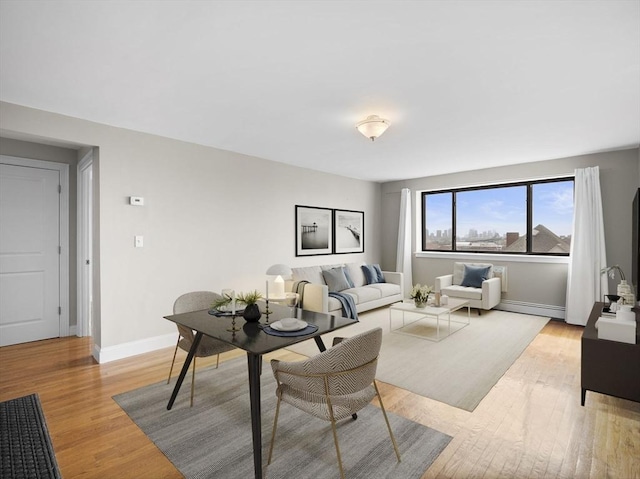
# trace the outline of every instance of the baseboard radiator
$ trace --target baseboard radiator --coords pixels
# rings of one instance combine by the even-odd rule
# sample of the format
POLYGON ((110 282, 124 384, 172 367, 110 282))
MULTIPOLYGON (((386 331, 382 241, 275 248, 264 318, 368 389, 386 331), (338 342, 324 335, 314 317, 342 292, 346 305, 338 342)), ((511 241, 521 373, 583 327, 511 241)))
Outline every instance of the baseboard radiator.
POLYGON ((556 319, 565 319, 565 307, 563 306, 541 304, 517 301, 509 300, 503 300, 494 308, 496 309, 505 311, 549 317, 556 319))

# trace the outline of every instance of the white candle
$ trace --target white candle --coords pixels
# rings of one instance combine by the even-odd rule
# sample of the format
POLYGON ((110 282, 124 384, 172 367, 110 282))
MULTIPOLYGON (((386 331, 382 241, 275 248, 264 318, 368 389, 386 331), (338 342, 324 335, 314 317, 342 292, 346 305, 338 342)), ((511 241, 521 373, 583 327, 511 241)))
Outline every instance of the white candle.
POLYGON ((269 282, 270 281, 266 280, 266 299, 268 302, 269 298, 269 282))

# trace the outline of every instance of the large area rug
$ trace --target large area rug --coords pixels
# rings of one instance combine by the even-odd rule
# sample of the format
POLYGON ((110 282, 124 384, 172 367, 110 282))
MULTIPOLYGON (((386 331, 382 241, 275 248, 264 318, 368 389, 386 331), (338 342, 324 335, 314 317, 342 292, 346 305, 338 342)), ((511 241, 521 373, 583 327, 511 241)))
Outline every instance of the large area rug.
MULTIPOLYGON (((189 407, 189 379, 185 381, 172 410, 167 412, 166 406, 175 382, 168 385, 163 382, 115 396, 116 402, 169 459, 186 478, 242 478, 253 477, 253 462, 246 358, 241 358, 222 363, 217 370, 213 368, 198 370, 194 408, 189 407)), ((388 478, 419 479, 450 441, 450 436, 390 413, 389 417, 402 458, 401 464, 397 462, 381 410, 370 405, 361 411, 356 422, 350 419, 339 423, 338 434, 346 475, 350 478, 388 478)), ((267 478, 334 478, 339 476, 330 424, 303 413, 284 403, 280 411, 273 461, 265 471, 267 478)), ((261 382, 264 459, 266 464, 276 402, 275 391, 276 386, 269 365, 265 363, 261 382)))
POLYGON ((54 479, 61 478, 40 402, 37 393, 6 401, 0 403, 0 478, 27 478, 54 479))
MULTIPOLYGON (((351 336, 378 326, 383 328, 384 333, 377 373, 377 379, 426 397, 472 412, 481 401, 546 324, 550 318, 494 310, 483 312, 481 316, 471 311, 471 324, 460 329, 460 323, 456 324, 452 329, 459 329, 453 334, 437 342, 389 331, 389 308, 359 314, 361 322, 323 337, 325 344, 330 345, 333 336, 351 336)), ((309 356, 317 354, 318 350, 313 341, 305 341, 287 349, 309 356)), ((416 333, 431 328, 431 335, 436 322, 431 321, 413 325, 416 333)), ((467 313, 465 309, 452 314, 455 321, 466 321, 467 313)), ((401 323, 401 312, 393 311, 394 328, 401 323)))

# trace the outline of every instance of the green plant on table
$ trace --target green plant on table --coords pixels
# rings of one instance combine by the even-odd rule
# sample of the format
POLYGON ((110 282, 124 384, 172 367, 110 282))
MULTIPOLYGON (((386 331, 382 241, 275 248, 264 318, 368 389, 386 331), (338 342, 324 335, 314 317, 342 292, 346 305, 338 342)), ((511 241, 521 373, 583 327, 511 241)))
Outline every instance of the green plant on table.
POLYGON ((419 284, 414 285, 410 293, 410 298, 422 303, 426 303, 429 295, 433 292, 433 288, 431 286, 423 285, 419 284))
POLYGON ((263 297, 261 293, 256 290, 245 293, 240 293, 237 298, 237 301, 242 303, 248 306, 257 303, 257 301, 263 297))

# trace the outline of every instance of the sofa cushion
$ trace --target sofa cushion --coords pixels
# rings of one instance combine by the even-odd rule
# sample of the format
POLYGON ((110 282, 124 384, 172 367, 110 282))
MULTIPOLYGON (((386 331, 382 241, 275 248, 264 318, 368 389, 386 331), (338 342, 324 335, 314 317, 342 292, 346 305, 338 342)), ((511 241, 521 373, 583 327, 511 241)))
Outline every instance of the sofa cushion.
POLYGON ((482 287, 482 282, 488 279, 488 275, 490 268, 489 266, 483 267, 482 266, 464 265, 464 271, 461 286, 465 286, 469 287, 480 288, 482 287))
POLYGON ((463 287, 465 286, 452 285, 441 289, 441 293, 453 297, 468 300, 482 300, 482 288, 463 287))
POLYGON ((338 292, 342 291, 351 287, 345 275, 344 267, 338 267, 327 270, 322 271, 323 278, 326 283, 328 287, 330 292, 338 292))
POLYGON ((464 273, 464 265, 469 265, 474 266, 485 267, 489 266, 490 268, 488 275, 488 279, 493 277, 493 265, 488 263, 473 263, 455 262, 453 269, 453 274, 452 285, 461 285, 463 279, 464 273))
POLYGON ((402 293, 399 285, 391 283, 378 283, 368 286, 370 288, 374 288, 380 291, 382 297, 386 297, 402 293))
POLYGON ((342 293, 347 293, 353 296, 356 304, 360 304, 362 303, 379 299, 382 297, 381 291, 379 289, 368 286, 362 286, 364 287, 353 288, 342 291, 342 293))
POLYGON ((305 280, 315 284, 325 284, 324 279, 322 275, 322 270, 320 266, 307 266, 309 267, 292 268, 292 273, 293 281, 301 281, 305 280))

